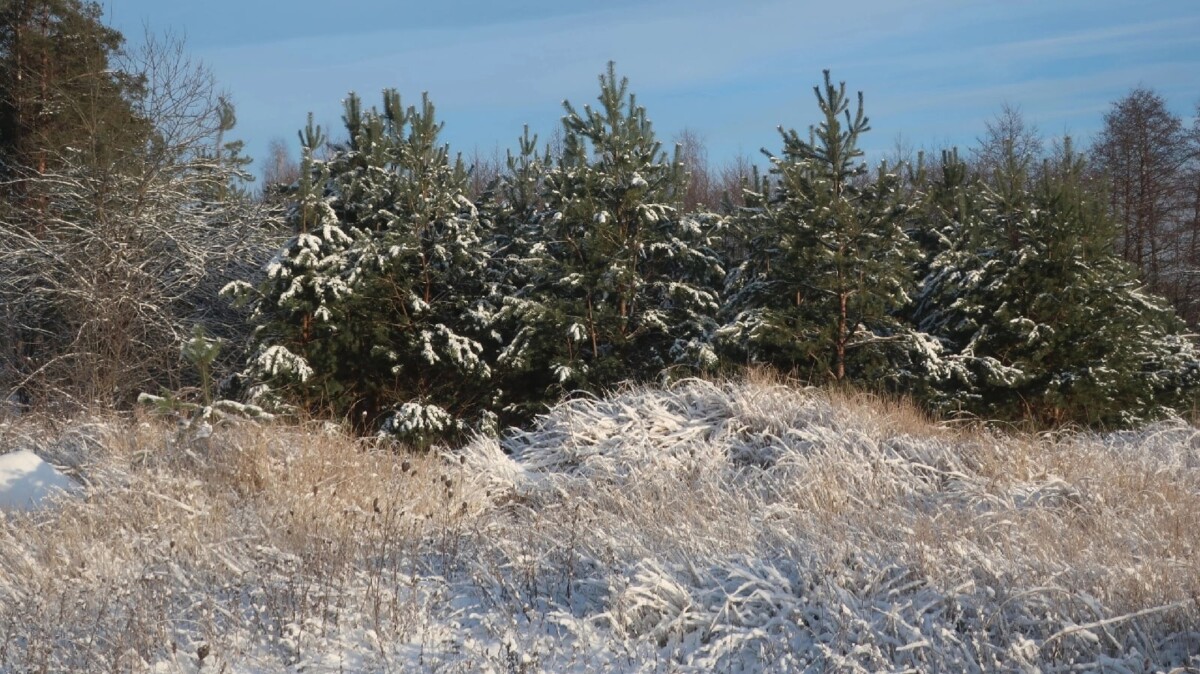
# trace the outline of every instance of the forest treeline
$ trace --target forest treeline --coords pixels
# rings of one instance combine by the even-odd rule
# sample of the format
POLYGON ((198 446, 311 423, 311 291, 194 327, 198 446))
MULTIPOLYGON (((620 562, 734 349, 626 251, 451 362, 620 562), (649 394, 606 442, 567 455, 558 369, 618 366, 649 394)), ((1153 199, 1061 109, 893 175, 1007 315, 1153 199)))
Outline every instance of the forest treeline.
POLYGON ((1193 410, 1200 381, 1200 356, 1188 328, 1200 321, 1200 126, 1185 124, 1154 91, 1140 87, 1112 105, 1092 147, 1078 148, 1069 137, 1047 142, 1010 107, 985 127, 977 147, 904 156, 869 166, 859 145, 870 126, 862 98, 824 72, 800 131, 785 128, 761 169, 747 159, 715 170, 695 135, 685 132, 671 148, 658 139, 646 112, 612 64, 600 75, 598 99, 584 106, 566 102, 561 126, 546 143, 527 128, 507 156, 469 162, 442 143, 434 103, 388 90, 376 102, 348 96, 341 129, 302 128, 299 164, 289 162, 285 143, 273 144, 261 189, 252 186, 232 104, 178 41, 148 35, 135 50, 101 20, 100 6, 75 0, 6 0, 0 7, 0 385, 10 407, 129 406, 144 392, 169 391, 207 403, 217 396, 337 418, 420 445, 523 422, 562 396, 640 382, 769 366, 814 383, 849 384, 911 397, 937 414, 1113 427, 1193 410))

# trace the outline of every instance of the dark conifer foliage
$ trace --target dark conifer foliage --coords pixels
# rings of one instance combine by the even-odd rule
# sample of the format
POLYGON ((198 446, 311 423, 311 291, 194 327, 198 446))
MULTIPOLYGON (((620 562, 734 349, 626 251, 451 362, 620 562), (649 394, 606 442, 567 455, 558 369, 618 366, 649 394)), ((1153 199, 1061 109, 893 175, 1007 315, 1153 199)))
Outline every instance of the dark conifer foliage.
POLYGON ((923 337, 911 333, 897 317, 914 287, 913 264, 919 252, 904 230, 909 207, 896 175, 883 171, 873 177, 863 161, 858 138, 870 129, 860 92, 853 110, 844 83, 835 85, 826 70, 823 86, 814 88, 822 120, 809 131, 807 140, 794 130, 781 130, 784 146, 781 156, 772 156, 771 180, 760 193, 750 195, 734 226, 747 238, 746 256, 731 274, 726 309, 729 322, 720 334, 728 348, 740 358, 770 363, 819 382, 912 377, 911 367, 922 368, 923 337))
MULTIPOLYGON (((724 272, 711 246, 715 218, 681 214, 686 178, 679 158, 669 159, 655 135, 646 113, 612 65, 600 78, 599 107, 565 105, 563 155, 558 164, 544 173, 540 210, 514 213, 528 224, 525 236, 533 243, 519 273, 529 281, 507 304, 506 314, 520 317, 521 327, 500 357, 500 365, 533 387, 538 402, 575 389, 598 391, 623 381, 652 379, 667 368, 680 367, 690 373, 714 367, 717 359, 709 346, 719 299, 715 287, 724 272)), ((515 173, 517 188, 529 180, 515 173)))
POLYGON ((102 8, 98 3, 75 0, 6 0, 0 3, 0 175, 5 181, 3 192, 21 200, 46 201, 47 195, 37 193, 36 177, 75 161, 103 169, 122 162, 133 149, 148 139, 153 121, 138 117, 133 101, 142 94, 142 79, 137 75, 112 67, 124 41, 122 34, 102 23, 102 8))
POLYGON ((658 143, 646 112, 610 63, 595 107, 565 104, 561 154, 556 158, 526 129, 505 167, 474 204, 467 197, 467 174, 439 144, 431 103, 404 111, 395 92, 386 93, 384 110, 364 112, 353 95, 346 104, 348 143, 318 160, 323 138, 310 127, 293 223, 298 235, 280 255, 255 299, 260 347, 251 371, 280 399, 331 410, 419 443, 459 436, 471 428, 523 422, 565 394, 761 361, 817 382, 850 383, 909 395, 940 411, 1047 423, 1130 424, 1187 406, 1199 380, 1197 354, 1171 313, 1138 287, 1133 273, 1111 254, 1115 230, 1083 159, 1068 142, 1045 164, 1014 141, 1019 120, 1000 128, 977 172, 951 150, 934 166, 866 167, 859 144, 869 127, 860 93, 856 100, 827 73, 815 92, 821 118, 806 135, 782 129, 783 149, 764 178, 752 173, 731 216, 683 212, 687 173, 658 143))
POLYGON ((1126 425, 1188 407, 1200 378, 1200 360, 1171 309, 1139 287, 1135 271, 1113 254, 1114 225, 1099 194, 1087 184, 1084 160, 1067 139, 1059 156, 1043 163, 1029 189, 1031 162, 1013 153, 1004 158, 991 185, 976 185, 958 198, 963 217, 948 249, 934 259, 915 309, 914 324, 942 340, 949 377, 938 385, 930 403, 945 411, 967 411, 985 418, 1031 419, 1043 424, 1126 425))
POLYGON ((442 127, 427 96, 416 106, 404 107, 397 91, 384 91, 382 109, 364 110, 357 95, 347 97, 343 119, 349 141, 334 147, 327 158, 317 158, 325 137, 312 123, 302 135, 304 154, 297 202, 288 219, 296 235, 279 254, 259 287, 233 283, 226 292, 252 301, 259 346, 248 375, 260 382, 258 398, 298 401, 310 409, 347 417, 361 428, 381 428, 415 444, 464 434, 480 413, 491 409, 491 369, 482 357, 484 349, 480 339, 489 322, 483 303, 486 251, 481 240, 477 209, 465 196, 467 171, 438 140, 442 127))

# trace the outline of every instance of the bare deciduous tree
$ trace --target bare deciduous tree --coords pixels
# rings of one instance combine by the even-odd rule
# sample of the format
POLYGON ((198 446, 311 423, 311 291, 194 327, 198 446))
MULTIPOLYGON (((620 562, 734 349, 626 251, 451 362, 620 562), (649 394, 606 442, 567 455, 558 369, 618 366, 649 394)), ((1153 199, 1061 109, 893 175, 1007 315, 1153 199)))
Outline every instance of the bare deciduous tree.
POLYGON ((1199 268, 1196 263, 1200 255, 1194 214, 1195 210, 1196 141, 1184 127, 1181 119, 1168 110, 1165 100, 1152 90, 1139 87, 1114 104, 1106 115, 1104 128, 1093 151, 1110 187, 1110 207, 1122 226, 1118 248, 1125 259, 1134 264, 1151 287, 1171 300, 1179 312, 1193 324, 1200 318, 1200 307, 1195 296, 1200 287, 1199 268))
POLYGON ((750 157, 744 154, 738 154, 721 168, 718 179, 723 208, 737 208, 745 205, 744 190, 753 187, 758 178, 759 174, 757 169, 750 157))
POLYGON ((756 179, 755 165, 746 154, 739 154, 718 168, 710 162, 707 149, 702 137, 693 130, 685 128, 674 138, 679 151, 679 156, 689 176, 688 188, 684 195, 684 209, 688 212, 703 210, 721 212, 744 205, 743 189, 756 179))
POLYGON ((300 175, 300 166, 298 160, 293 157, 285 141, 278 137, 272 139, 268 145, 268 155, 265 160, 263 173, 262 194, 263 199, 270 201, 282 190, 298 182, 300 175))
POLYGON ((1036 125, 1027 122, 1019 108, 1005 103, 995 118, 985 123, 985 135, 977 140, 977 146, 971 150, 973 169, 985 180, 998 189, 1023 189, 1037 171, 1039 160, 1043 158, 1045 147, 1039 130, 1036 125), (994 183, 1002 176, 1007 180, 1025 179, 1026 184, 1001 186, 994 183))
POLYGON ((498 149, 494 149, 491 154, 484 154, 477 146, 467 163, 469 167, 470 176, 468 182, 468 196, 476 201, 483 195, 502 173, 505 163, 498 149))
POLYGON ((148 142, 124 149, 120 157, 108 163, 87 161, 69 147, 60 149, 47 171, 25 174, 47 198, 45 203, 14 209, 0 226, 0 304, 3 308, 4 330, 0 337, 0 393, 34 402, 128 404, 142 391, 181 384, 186 373, 180 362, 180 347, 196 324, 225 337, 239 332, 241 323, 215 295, 227 279, 253 274, 268 245, 264 228, 245 225, 260 216, 248 200, 232 197, 222 203, 204 200, 214 184, 232 181, 240 170, 214 149, 222 140, 221 103, 208 70, 188 58, 181 41, 150 37, 120 67, 143 81, 143 93, 131 102, 141 118, 155 122, 148 142))
POLYGON ((685 212, 695 212, 699 210, 711 210, 719 204, 713 200, 715 182, 709 168, 707 148, 699 133, 691 129, 685 128, 674 138, 678 153, 678 158, 683 164, 688 176, 687 187, 683 195, 683 208, 685 212))

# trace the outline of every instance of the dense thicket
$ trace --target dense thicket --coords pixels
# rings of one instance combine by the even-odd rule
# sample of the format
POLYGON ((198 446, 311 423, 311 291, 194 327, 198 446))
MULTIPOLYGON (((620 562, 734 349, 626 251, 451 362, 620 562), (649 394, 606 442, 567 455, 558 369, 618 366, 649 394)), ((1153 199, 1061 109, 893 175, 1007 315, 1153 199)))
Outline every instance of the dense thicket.
POLYGON ((242 340, 244 320, 214 295, 229 278, 249 275, 269 244, 265 231, 245 227, 254 209, 238 188, 247 177, 237 141, 225 138, 235 122, 232 105, 218 94, 207 70, 189 60, 179 43, 148 38, 135 52, 121 51, 121 35, 99 23, 99 6, 66 0, 15 0, 0 4, 0 205, 0 391, 8 402, 19 405, 54 403, 128 405, 142 392, 192 383, 179 349, 196 326, 236 343, 242 340))
POLYGON ((703 165, 681 150, 671 160, 656 139, 646 113, 611 66, 600 78, 599 106, 566 106, 560 151, 543 150, 527 131, 486 189, 474 185, 437 139, 431 106, 401 112, 397 94, 387 93, 383 112, 362 113, 352 96, 345 115, 349 142, 315 159, 320 139, 310 131, 292 223, 296 233, 261 285, 230 287, 255 299, 259 350, 247 374, 280 399, 335 412, 420 443, 492 424, 519 422, 565 393, 602 391, 622 383, 760 363, 796 373, 809 381, 847 383, 911 395, 938 411, 1048 423, 1127 424, 1189 407, 1200 379, 1200 359, 1173 312, 1139 286, 1135 271, 1113 253, 1119 230, 1107 209, 1102 184, 1066 138, 1053 158, 1039 157, 1040 141, 1011 109, 992 127, 973 167, 946 152, 939 167, 867 168, 857 144, 869 127, 860 93, 856 102, 828 76, 815 90, 820 117, 807 134, 781 129, 784 147, 763 179, 751 175, 719 214, 689 211, 688 168, 703 165))
POLYGON ((0 1, 0 186, 6 197, 0 220, 0 384, 11 401, 129 402, 142 391, 188 383, 179 351, 198 327, 223 339, 242 364, 225 393, 345 419, 420 445, 525 421, 565 394, 602 392, 621 384, 768 364, 812 382, 883 389, 912 397, 939 412, 1060 424, 1125 425, 1190 408, 1200 385, 1200 358, 1178 314, 1192 320, 1200 231, 1197 221, 1195 138, 1152 92, 1137 90, 1115 105, 1091 158, 1064 139, 1050 153, 1014 107, 1005 109, 967 163, 951 150, 938 162, 867 166, 859 142, 870 129, 863 102, 828 75, 815 89, 818 115, 807 133, 781 129, 782 148, 761 176, 747 160, 711 174, 699 138, 685 130, 673 154, 663 150, 647 114, 613 66, 600 76, 597 105, 568 104, 552 148, 526 130, 515 153, 470 169, 439 140, 442 127, 428 98, 408 107, 393 90, 370 110, 353 94, 345 101, 344 140, 332 144, 312 122, 302 133, 302 163, 292 167, 284 146, 274 147, 268 188, 252 199, 233 106, 177 46, 149 40, 140 55, 121 52, 122 36, 101 24, 97 7, 74 0, 0 1), (271 260, 266 246, 281 219, 292 234, 271 260), (249 312, 215 300, 219 286, 249 312))

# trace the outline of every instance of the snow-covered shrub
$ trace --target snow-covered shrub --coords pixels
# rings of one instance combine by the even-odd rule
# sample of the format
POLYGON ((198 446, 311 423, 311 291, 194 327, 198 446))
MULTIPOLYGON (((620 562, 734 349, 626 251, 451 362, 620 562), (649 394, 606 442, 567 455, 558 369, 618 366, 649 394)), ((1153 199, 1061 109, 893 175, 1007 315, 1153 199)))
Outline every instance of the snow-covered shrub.
MULTIPOLYGON (((233 108, 217 91, 210 72, 188 59, 182 45, 151 37, 126 55, 128 61, 104 70, 106 80, 138 82, 127 104, 131 117, 86 123, 87 147, 45 147, 46 171, 8 167, 24 174, 19 181, 6 173, 6 191, 21 183, 38 199, 4 197, 0 215, 0 399, 12 395, 29 403, 127 406, 142 392, 196 381, 179 354, 193 327, 200 324, 211 335, 239 342, 246 337, 245 317, 217 297, 218 290, 234 278, 255 278, 255 269, 278 243, 276 212, 250 200, 240 187, 248 179, 239 141, 232 141, 233 108), (117 126, 128 127, 123 143, 113 145, 97 128, 115 132, 117 126), (92 153, 103 148, 103 161, 92 153)), ((89 98, 74 98, 58 112, 82 124, 92 112, 89 98)), ((211 366, 216 372, 236 369, 238 353, 232 351, 211 366)), ((61 40, 76 40, 73 30, 62 33, 61 40)))
POLYGON ((440 406, 412 401, 402 404, 387 416, 381 427, 381 433, 395 437, 414 446, 426 446, 433 440, 451 433, 460 433, 466 430, 464 424, 456 419, 440 406))

